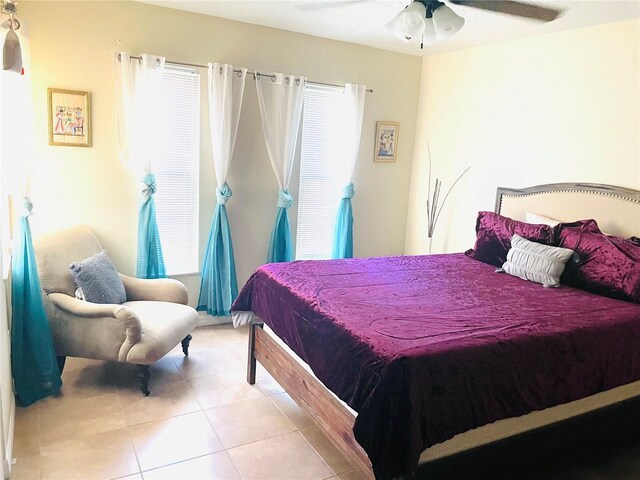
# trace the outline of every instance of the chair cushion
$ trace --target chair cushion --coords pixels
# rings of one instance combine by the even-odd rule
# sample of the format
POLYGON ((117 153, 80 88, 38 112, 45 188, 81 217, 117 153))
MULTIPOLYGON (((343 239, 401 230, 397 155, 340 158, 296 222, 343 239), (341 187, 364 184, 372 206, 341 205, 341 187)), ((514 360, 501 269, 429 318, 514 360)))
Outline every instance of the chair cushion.
POLYGON ((139 317, 142 327, 142 338, 131 349, 127 357, 127 362, 139 364, 150 364, 160 359, 171 350, 194 329, 198 321, 198 313, 191 307, 174 303, 154 301, 133 301, 122 304, 131 310, 139 317))
POLYGON ((79 288, 84 299, 89 302, 104 304, 123 304, 126 300, 126 294, 123 282, 106 252, 103 251, 88 258, 82 261, 72 263, 69 268, 76 284, 79 288))

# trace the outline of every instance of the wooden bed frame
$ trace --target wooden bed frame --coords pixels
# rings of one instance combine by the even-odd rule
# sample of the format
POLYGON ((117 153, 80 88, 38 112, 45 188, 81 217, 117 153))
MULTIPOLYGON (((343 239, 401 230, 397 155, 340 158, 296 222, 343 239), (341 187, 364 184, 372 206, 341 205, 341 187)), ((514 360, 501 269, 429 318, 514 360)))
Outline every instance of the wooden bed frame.
MULTIPOLYGON (((301 360, 295 358, 289 349, 265 332, 262 324, 253 323, 250 327, 247 378, 249 384, 255 384, 257 361, 266 369, 294 400, 310 417, 337 449, 368 479, 375 479, 368 456, 354 438, 353 429, 356 416, 352 410, 347 407, 332 393, 306 368, 301 364, 301 360)), ((609 197, 611 201, 636 204, 640 213, 640 191, 631 189, 607 185, 583 183, 561 183, 536 186, 522 189, 498 188, 496 197, 495 212, 500 213, 504 211, 504 202, 506 198, 537 196, 543 194, 564 194, 571 193, 603 195, 609 197)), ((636 235, 640 234, 640 214, 635 218, 619 220, 617 234, 636 235), (633 233, 627 233, 630 227, 633 233)), ((546 212, 539 212, 560 220, 569 221, 590 216, 568 218, 561 212, 546 212)), ((569 419, 587 415, 583 410, 576 414, 568 415, 569 419)), ((548 426, 544 424, 532 430, 544 429, 548 426)), ((512 437, 524 434, 516 431, 512 437)), ((608 206, 605 210, 611 212, 612 206, 608 206)), ((570 420, 559 420, 564 423, 570 420)))

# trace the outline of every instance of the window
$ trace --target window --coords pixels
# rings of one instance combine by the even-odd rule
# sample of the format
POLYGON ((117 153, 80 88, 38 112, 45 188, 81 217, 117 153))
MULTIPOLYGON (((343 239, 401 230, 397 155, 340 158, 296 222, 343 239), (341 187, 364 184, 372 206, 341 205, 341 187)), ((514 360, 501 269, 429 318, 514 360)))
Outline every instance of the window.
POLYGON ((199 271, 198 246, 199 228, 199 164, 200 122, 200 76, 197 70, 166 64, 164 76, 164 97, 166 101, 166 123, 165 127, 167 147, 167 154, 155 171, 158 188, 155 198, 157 209, 157 218, 167 275, 194 273, 199 271))
POLYGON ((308 85, 305 91, 304 110, 303 115, 299 197, 296 254, 296 259, 326 259, 331 258, 334 229, 342 188, 336 174, 336 163, 339 159, 337 152, 340 147, 340 118, 343 92, 342 88, 308 85))

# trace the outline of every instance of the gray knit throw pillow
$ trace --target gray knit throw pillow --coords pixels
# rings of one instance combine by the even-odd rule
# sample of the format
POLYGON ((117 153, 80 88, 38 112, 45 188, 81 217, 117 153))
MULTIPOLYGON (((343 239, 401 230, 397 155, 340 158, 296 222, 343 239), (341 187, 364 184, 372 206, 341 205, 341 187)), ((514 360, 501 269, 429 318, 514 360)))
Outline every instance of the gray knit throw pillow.
POLYGON ((76 284, 81 289, 84 294, 86 301, 94 303, 107 304, 123 304, 126 300, 126 294, 123 283, 118 273, 106 252, 103 251, 88 258, 82 261, 72 263, 69 268, 76 284))

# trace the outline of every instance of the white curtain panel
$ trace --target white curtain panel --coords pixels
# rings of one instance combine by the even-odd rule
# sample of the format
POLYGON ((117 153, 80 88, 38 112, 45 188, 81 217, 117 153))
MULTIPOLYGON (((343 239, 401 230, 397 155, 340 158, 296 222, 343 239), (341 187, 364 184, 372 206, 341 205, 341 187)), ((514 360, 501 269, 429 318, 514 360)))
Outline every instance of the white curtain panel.
POLYGON ((277 73, 271 78, 265 75, 256 80, 257 93, 266 145, 271 164, 278 181, 280 190, 287 190, 289 185, 294 162, 296 145, 304 100, 306 78, 301 76, 297 77, 277 73))
MULTIPOLYGON (((5 201, 9 194, 17 199, 30 197, 30 189, 34 167, 34 143, 33 111, 31 91, 31 74, 29 40, 23 31, 24 27, 16 31, 21 45, 24 76, 12 71, 0 70, 0 176, 2 197, 5 201)), ((0 46, 4 44, 5 37, 8 31, 6 28, 0 28, 0 46)), ((1 204, 7 204, 2 200, 1 204)), ((6 225, 5 221, 1 222, 6 225)))
POLYGON ((343 116, 344 126, 343 131, 345 136, 342 144, 344 147, 344 161, 339 168, 339 173, 340 185, 344 187, 350 184, 353 180, 353 176, 358 155, 361 136, 362 125, 366 92, 366 85, 346 83, 344 90, 344 105, 343 116))
POLYGON ((217 186, 220 190, 225 184, 233 154, 237 133, 243 97, 247 68, 235 68, 230 64, 208 63, 208 83, 209 115, 214 166, 216 175, 217 186))
POLYGON ((138 178, 142 178, 145 174, 153 173, 154 166, 164 153, 166 135, 163 129, 165 112, 162 97, 163 76, 166 58, 147 54, 140 55, 140 59, 131 57, 128 52, 119 52, 114 60, 116 83, 116 97, 118 121, 118 135, 121 161, 127 168, 135 173, 138 178))

